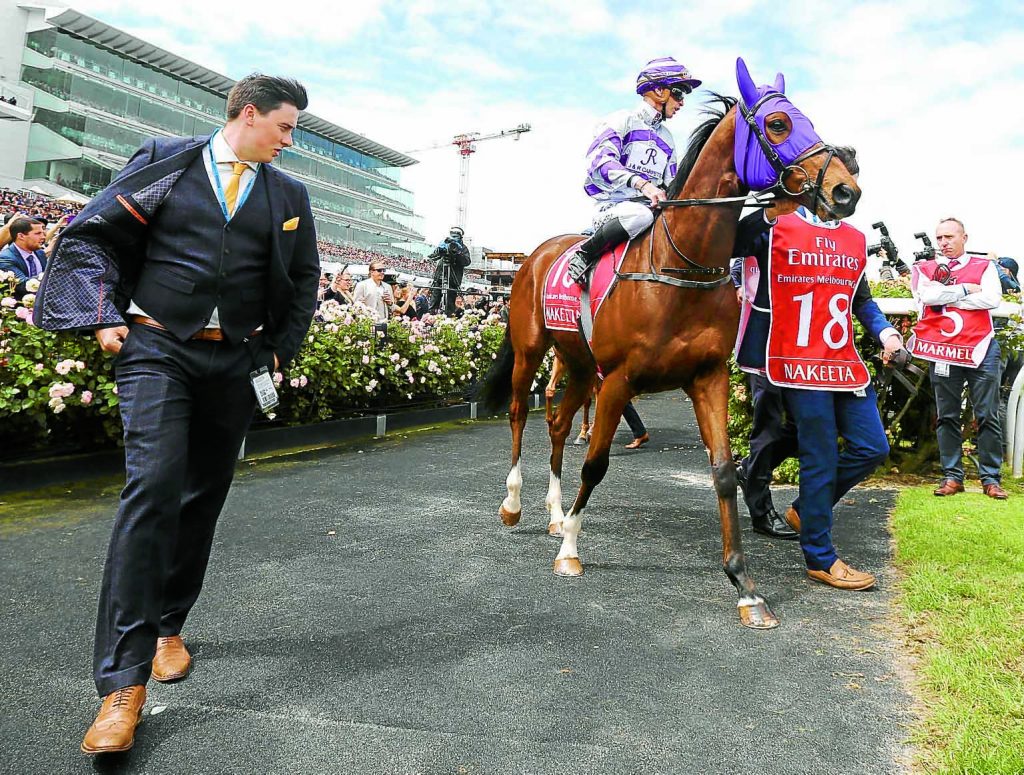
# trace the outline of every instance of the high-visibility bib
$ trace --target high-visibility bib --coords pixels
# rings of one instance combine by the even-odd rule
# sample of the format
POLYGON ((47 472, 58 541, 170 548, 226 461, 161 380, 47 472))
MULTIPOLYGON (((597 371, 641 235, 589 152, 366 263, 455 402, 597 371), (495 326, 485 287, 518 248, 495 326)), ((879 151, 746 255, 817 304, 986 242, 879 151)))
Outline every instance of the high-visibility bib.
MULTIPOLYGON (((946 304, 946 306, 925 306, 906 347, 915 356, 930 361, 973 368, 978 367, 984 358, 994 334, 990 310, 960 309, 946 304)), ((989 263, 987 259, 971 257, 966 264, 957 269, 950 269, 948 285, 952 286, 970 283, 979 284, 989 263)), ((916 263, 912 268, 912 287, 915 292, 922 277, 934 281, 939 265, 935 260, 916 263)))
POLYGON ((835 227, 811 224, 794 214, 779 217, 771 233, 769 248, 769 284, 771 320, 766 357, 766 373, 772 384, 803 389, 850 391, 866 388, 870 381, 870 373, 856 350, 852 314, 852 301, 855 290, 866 268, 866 241, 864 235, 852 226, 842 223, 835 227))

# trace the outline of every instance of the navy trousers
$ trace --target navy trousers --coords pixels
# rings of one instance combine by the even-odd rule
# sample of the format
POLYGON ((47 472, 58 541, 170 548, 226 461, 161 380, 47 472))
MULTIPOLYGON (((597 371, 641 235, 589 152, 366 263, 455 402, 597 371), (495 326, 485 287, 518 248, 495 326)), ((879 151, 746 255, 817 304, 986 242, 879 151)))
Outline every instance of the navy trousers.
POLYGON ((169 332, 134 324, 114 365, 124 429, 126 476, 107 554, 97 617, 93 675, 100 697, 125 686, 147 683, 158 638, 178 634, 201 589, 213 541, 216 523, 232 480, 239 448, 253 415, 256 400, 248 376, 256 365, 266 365, 268 356, 253 344, 199 341, 179 342, 169 332))
POLYGON ((782 394, 785 405, 797 428, 800 466, 799 496, 793 505, 800 515, 801 525, 800 542, 808 569, 828 570, 837 558, 831 535, 834 505, 854 486, 860 482, 888 457, 889 445, 878 413, 874 389, 869 385, 863 398, 851 392, 837 392, 783 388, 782 394), (838 438, 844 439, 843 451, 839 451, 838 438))
POLYGON ((642 437, 647 431, 646 427, 635 408, 634 403, 631 401, 625 405, 622 415, 633 435, 634 439, 642 437))
POLYGON ((798 450, 796 426, 786 414, 781 389, 772 385, 763 374, 748 374, 753 404, 752 425, 750 435, 750 450, 743 463, 746 480, 744 498, 751 517, 762 517, 774 509, 770 488, 773 472, 787 458, 797 456, 798 450))
POLYGON ((962 465, 962 418, 963 390, 966 383, 978 425, 977 442, 980 479, 983 485, 1000 483, 1003 446, 999 409, 999 390, 1001 365, 999 344, 994 338, 979 368, 950 366, 948 377, 939 377, 935 371, 935 364, 931 363, 929 373, 935 397, 937 413, 937 437, 944 478, 964 482, 965 474, 962 465))

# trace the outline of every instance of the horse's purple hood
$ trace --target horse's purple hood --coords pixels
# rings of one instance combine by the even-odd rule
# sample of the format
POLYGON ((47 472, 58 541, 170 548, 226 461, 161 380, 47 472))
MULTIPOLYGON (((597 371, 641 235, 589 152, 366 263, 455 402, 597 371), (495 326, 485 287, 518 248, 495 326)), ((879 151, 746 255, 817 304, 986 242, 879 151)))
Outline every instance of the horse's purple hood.
POLYGON ((756 110, 755 121, 764 134, 766 116, 776 112, 785 112, 792 121, 792 131, 787 139, 774 148, 784 165, 791 164, 812 146, 821 143, 821 139, 814 129, 812 122, 784 96, 785 82, 782 73, 777 74, 774 85, 756 87, 742 58, 738 58, 736 65, 737 82, 740 94, 740 105, 737 109, 734 151, 735 166, 742 182, 752 190, 762 190, 772 186, 779 180, 779 173, 766 156, 742 114, 741 107, 751 108, 768 94, 778 95, 767 100, 756 110))

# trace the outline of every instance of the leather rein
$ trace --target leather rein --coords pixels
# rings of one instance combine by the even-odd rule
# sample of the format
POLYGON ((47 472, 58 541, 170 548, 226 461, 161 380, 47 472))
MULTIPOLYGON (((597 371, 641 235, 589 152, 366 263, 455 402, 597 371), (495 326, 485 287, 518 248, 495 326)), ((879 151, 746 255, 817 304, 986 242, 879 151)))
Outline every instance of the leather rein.
POLYGON ((837 215, 821 195, 825 174, 836 153, 836 147, 822 143, 816 144, 788 164, 783 161, 756 122, 756 112, 770 99, 784 97, 776 92, 769 92, 749 109, 739 100, 737 108, 757 140, 762 152, 778 176, 775 184, 766 189, 742 196, 664 200, 657 205, 664 234, 673 251, 687 266, 681 267, 664 267, 659 271, 654 262, 654 234, 650 239, 649 272, 616 272, 616 279, 660 283, 676 287, 709 290, 719 287, 730 280, 728 267, 708 267, 694 261, 684 254, 675 243, 663 213, 670 207, 719 206, 740 203, 747 207, 766 208, 772 204, 777 191, 789 197, 799 197, 813 192, 812 210, 816 210, 819 203, 832 215, 837 215), (828 155, 814 182, 801 164, 822 152, 828 155), (803 181, 795 192, 785 186, 784 177, 791 171, 802 173, 803 181), (704 280, 688 280, 670 276, 665 273, 699 275, 712 277, 704 280))

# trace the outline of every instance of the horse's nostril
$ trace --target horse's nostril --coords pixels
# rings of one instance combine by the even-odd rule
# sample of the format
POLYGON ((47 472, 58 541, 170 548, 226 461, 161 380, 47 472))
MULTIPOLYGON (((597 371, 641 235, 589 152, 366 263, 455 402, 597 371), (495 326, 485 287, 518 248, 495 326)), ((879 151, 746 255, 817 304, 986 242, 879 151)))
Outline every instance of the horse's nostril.
POLYGON ((839 184, 834 187, 832 194, 834 203, 841 205, 849 205, 854 199, 854 191, 848 186, 844 184, 839 184))

